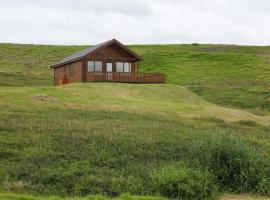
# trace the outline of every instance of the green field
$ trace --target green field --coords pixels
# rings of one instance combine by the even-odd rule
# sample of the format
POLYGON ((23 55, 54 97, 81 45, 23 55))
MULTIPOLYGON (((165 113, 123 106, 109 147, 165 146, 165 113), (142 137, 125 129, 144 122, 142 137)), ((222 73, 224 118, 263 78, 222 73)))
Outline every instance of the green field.
MULTIPOLYGON (((207 100, 217 104, 229 107, 246 109, 252 112, 262 115, 269 115, 270 111, 270 99, 269 95, 270 89, 270 47, 235 46, 223 45, 141 45, 137 46, 130 46, 133 50, 144 58, 143 62, 140 65, 141 72, 162 72, 167 74, 168 82, 182 85, 195 92, 207 100)), ((0 44, 0 85, 5 86, 37 86, 52 85, 52 78, 53 74, 49 67, 53 63, 74 52, 87 47, 85 46, 56 46, 32 45, 0 44)))
MULTIPOLYGON (((93 195, 82 198, 82 197, 73 198, 69 198, 49 197, 36 197, 28 195, 24 195, 12 194, 5 193, 7 194, 0 194, 0 199, 3 200, 106 200, 110 199, 103 196, 93 196, 93 195)), ((132 196, 128 194, 125 194, 113 199, 114 200, 167 200, 164 198, 147 196, 132 196)), ((244 195, 223 195, 225 196, 220 199, 223 200, 269 200, 269 198, 259 197, 244 195)))
MULTIPOLYGON (((156 172, 167 181, 172 176, 165 171, 167 166, 183 175, 185 183, 190 190, 188 195, 192 195, 194 183, 189 181, 205 175, 205 170, 217 175, 220 186, 217 193, 230 192, 270 195, 268 188, 270 174, 269 170, 270 136, 270 47, 252 47, 209 45, 176 45, 134 46, 130 47, 144 57, 144 61, 140 65, 141 71, 150 71, 167 72, 168 84, 162 85, 92 83, 80 83, 64 85, 59 87, 52 86, 52 72, 49 65, 74 51, 84 48, 83 46, 52 46, 1 44, 0 49, 0 185, 0 191, 6 192, 27 193, 44 196, 82 196, 98 194, 114 197, 126 193, 134 195, 166 196, 164 191, 157 191, 162 181, 153 176, 156 172), (220 158, 222 162, 230 164, 227 179, 218 176, 221 172, 215 164, 220 158), (196 148, 201 148, 214 157, 204 157, 210 162, 202 164, 198 158, 205 156, 196 148), (228 184, 228 179, 240 183, 235 186, 228 184), (221 157, 215 157, 215 151, 220 151, 221 157), (233 173, 244 173, 240 178, 233 173), (210 165, 212 159, 218 159, 210 165), (155 183, 157 188, 151 188, 155 183), (185 163, 184 167, 178 163, 185 163)), ((124 198, 134 198, 128 195, 124 198)))
POLYGON ((11 194, 7 193, 2 193, 4 194, 0 194, 0 199, 3 200, 167 200, 164 198, 159 197, 143 196, 133 196, 128 194, 124 194, 116 198, 109 198, 104 196, 98 195, 89 195, 86 197, 70 197, 62 198, 53 196, 51 197, 36 197, 28 195, 11 194))

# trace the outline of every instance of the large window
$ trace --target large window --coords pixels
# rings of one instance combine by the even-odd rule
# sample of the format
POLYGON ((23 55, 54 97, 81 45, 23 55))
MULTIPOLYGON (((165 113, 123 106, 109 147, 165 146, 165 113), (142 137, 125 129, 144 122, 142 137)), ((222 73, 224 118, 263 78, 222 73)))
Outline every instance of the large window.
POLYGON ((116 65, 116 72, 123 72, 123 62, 117 62, 116 65))
POLYGON ((131 63, 124 63, 124 72, 131 72, 131 63))
POLYGON ((100 61, 95 61, 95 71, 100 72, 102 71, 102 62, 100 61))
POLYGON ((101 72, 102 70, 102 62, 100 61, 88 61, 88 72, 101 72))
POLYGON ((94 62, 95 61, 88 61, 88 72, 94 72, 95 71, 94 62))
POLYGON ((117 62, 116 65, 116 72, 131 72, 131 63, 123 62, 117 62))

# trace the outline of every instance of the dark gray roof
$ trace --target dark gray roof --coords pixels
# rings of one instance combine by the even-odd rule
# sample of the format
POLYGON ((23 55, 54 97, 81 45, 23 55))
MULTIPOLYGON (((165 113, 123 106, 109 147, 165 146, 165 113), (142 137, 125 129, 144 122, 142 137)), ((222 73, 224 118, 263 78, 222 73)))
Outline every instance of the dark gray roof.
POLYGON ((98 49, 102 47, 110 45, 114 43, 115 43, 123 48, 139 60, 141 60, 141 58, 136 54, 132 51, 126 47, 118 41, 116 39, 112 39, 112 40, 107 41, 94 46, 92 46, 83 50, 76 52, 73 54, 69 56, 64 58, 64 59, 52 65, 52 67, 55 67, 60 66, 67 63, 74 62, 74 61, 82 59, 84 56, 88 55, 98 49))

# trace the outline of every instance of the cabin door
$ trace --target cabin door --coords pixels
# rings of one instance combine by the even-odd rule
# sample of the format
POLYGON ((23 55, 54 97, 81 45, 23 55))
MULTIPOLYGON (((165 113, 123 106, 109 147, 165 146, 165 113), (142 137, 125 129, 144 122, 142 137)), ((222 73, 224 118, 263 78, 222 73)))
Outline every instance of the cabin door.
POLYGON ((106 70, 107 74, 106 72, 107 77, 107 80, 111 81, 112 79, 112 63, 106 63, 106 70))

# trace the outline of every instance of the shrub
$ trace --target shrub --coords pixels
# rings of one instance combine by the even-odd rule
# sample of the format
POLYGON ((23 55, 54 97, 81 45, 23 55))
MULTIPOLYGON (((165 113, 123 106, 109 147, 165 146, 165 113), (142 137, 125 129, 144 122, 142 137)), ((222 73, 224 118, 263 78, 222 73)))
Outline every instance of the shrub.
POLYGON ((153 171, 150 176, 152 182, 153 190, 160 195, 171 198, 184 199, 211 199, 215 196, 216 188, 212 178, 210 174, 206 172, 201 171, 188 168, 182 165, 171 165, 165 167, 158 171, 153 171))
POLYGON ((190 163, 200 169, 207 170, 214 175, 217 182, 219 183, 220 187, 227 191, 242 192, 255 192, 264 195, 269 195, 270 187, 270 160, 268 156, 263 157, 256 149, 252 147, 244 140, 236 137, 228 136, 222 136, 218 137, 206 137, 197 141, 190 147, 188 147, 190 153, 189 158, 190 163))

